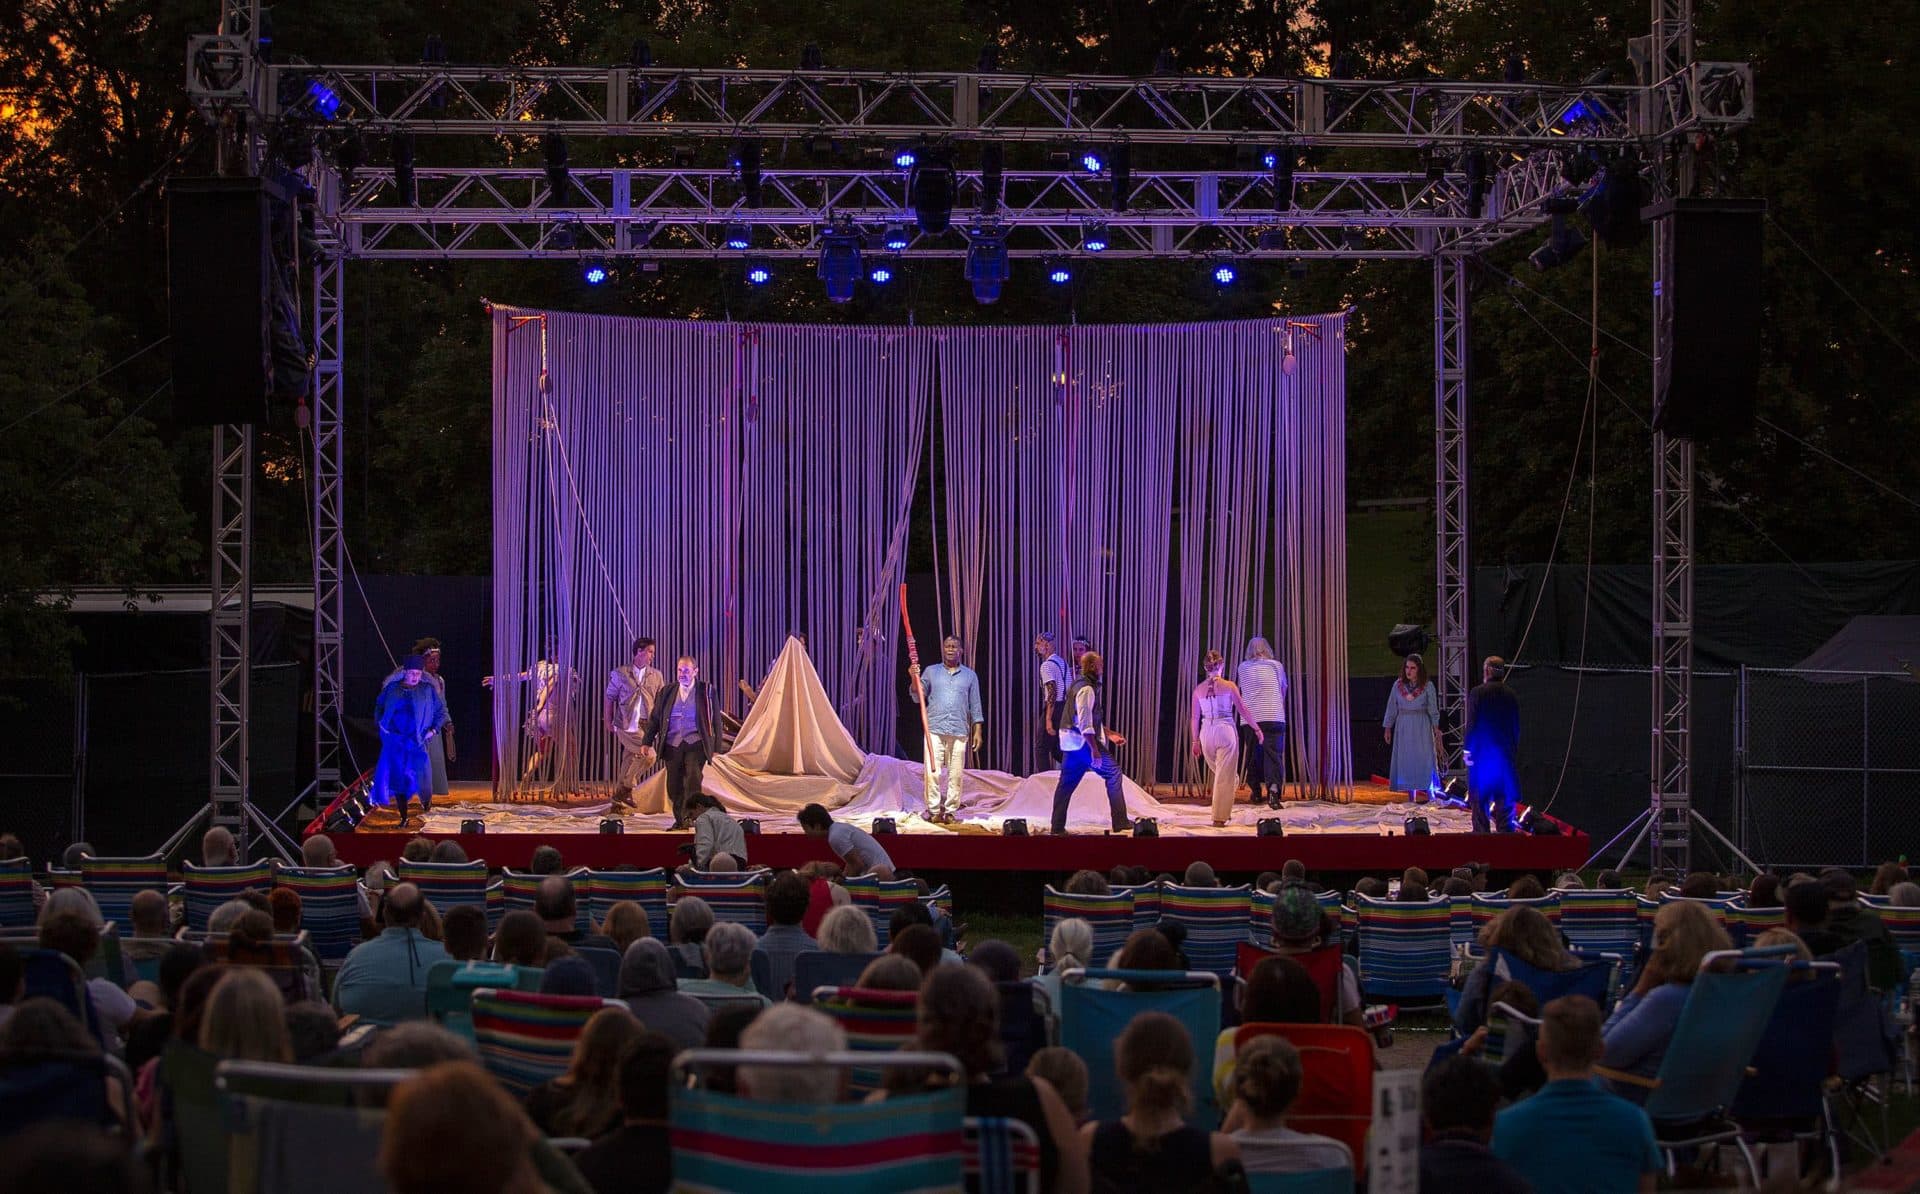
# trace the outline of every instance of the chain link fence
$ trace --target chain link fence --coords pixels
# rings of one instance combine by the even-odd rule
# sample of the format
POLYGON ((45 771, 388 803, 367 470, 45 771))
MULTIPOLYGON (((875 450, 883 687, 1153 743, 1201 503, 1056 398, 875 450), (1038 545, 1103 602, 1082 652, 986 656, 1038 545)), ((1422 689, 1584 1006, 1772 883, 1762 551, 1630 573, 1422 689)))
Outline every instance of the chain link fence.
POLYGON ((1920 683, 1907 674, 1744 668, 1740 670, 1735 751, 1737 766, 1737 839, 1745 853, 1777 869, 1845 866, 1862 868, 1919 850, 1914 815, 1920 796, 1920 683))

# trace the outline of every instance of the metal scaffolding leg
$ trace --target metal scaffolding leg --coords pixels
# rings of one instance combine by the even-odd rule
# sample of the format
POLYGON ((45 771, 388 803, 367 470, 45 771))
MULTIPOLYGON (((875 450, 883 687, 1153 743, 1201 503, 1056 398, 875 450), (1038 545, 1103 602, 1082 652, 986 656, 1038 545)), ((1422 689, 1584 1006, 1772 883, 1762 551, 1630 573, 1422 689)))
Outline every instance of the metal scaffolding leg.
POLYGON ((255 433, 252 425, 221 425, 214 428, 211 567, 210 798, 208 808, 212 824, 232 830, 242 858, 249 857, 250 739, 252 477, 255 433))
POLYGON ((1436 617, 1438 667, 1434 670, 1448 754, 1442 768, 1457 768, 1467 691, 1472 687, 1468 632, 1470 566, 1467 467, 1470 327, 1466 264, 1462 257, 1441 254, 1434 262, 1436 617))
POLYGON ((314 404, 312 415, 313 454, 311 472, 313 490, 314 718, 314 794, 322 808, 340 791, 342 782, 344 657, 343 652, 343 395, 344 259, 327 255, 314 264, 314 404))

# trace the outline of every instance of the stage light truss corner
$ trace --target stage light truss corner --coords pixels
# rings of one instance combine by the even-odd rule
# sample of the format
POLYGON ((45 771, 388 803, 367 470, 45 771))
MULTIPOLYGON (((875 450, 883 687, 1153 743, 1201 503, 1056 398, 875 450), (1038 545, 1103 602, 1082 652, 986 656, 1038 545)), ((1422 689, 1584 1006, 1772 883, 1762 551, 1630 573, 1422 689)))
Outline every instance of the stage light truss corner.
POLYGON ((1457 765, 1464 726, 1466 697, 1474 679, 1469 640, 1469 594, 1471 570, 1468 498, 1468 415, 1470 392, 1470 297, 1467 260, 1447 253, 1436 258, 1434 265, 1436 622, 1438 657, 1435 672, 1448 758, 1441 761, 1448 770, 1457 765))

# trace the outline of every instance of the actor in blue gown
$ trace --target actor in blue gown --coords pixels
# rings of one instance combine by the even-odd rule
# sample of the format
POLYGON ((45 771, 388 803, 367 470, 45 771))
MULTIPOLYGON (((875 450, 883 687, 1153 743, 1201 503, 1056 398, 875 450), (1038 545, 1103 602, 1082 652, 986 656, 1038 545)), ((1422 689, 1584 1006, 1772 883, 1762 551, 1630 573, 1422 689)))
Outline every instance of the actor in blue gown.
POLYGON ((386 684, 376 702, 375 713, 383 747, 370 785, 372 803, 379 805, 394 803, 405 826, 411 796, 420 797, 423 818, 430 809, 432 790, 431 762, 426 745, 450 720, 446 704, 437 687, 424 681, 424 658, 416 654, 405 657, 400 674, 386 684))

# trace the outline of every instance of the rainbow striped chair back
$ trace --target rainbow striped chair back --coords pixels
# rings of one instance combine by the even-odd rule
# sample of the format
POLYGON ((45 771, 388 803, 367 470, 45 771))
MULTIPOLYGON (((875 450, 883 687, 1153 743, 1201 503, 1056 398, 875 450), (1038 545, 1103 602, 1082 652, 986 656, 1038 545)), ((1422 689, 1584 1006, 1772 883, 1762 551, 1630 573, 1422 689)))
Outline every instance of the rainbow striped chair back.
POLYGON ((646 912, 656 935, 664 935, 667 923, 667 873, 664 867, 633 871, 597 870, 588 872, 585 885, 592 920, 596 924, 603 923, 608 912, 615 903, 629 901, 639 904, 646 912))
POLYGON ((286 1003, 323 998, 318 958, 313 955, 306 931, 294 934, 276 934, 271 941, 259 946, 238 945, 227 934, 207 934, 200 940, 209 961, 216 964, 246 965, 264 970, 279 989, 286 1003))
POLYGON ((250 890, 268 889, 273 883, 272 865, 263 861, 251 865, 220 867, 199 867, 189 862, 182 865, 182 889, 187 928, 196 931, 206 931, 211 913, 222 904, 250 890))
MULTIPOLYGON (((1734 900, 1730 898, 1695 899, 1670 893, 1664 893, 1655 909, 1656 914, 1659 906, 1680 902, 1689 902, 1699 904, 1707 910, 1721 929, 1731 934, 1733 927, 1731 923, 1730 910, 1734 900)), ((1649 921, 1649 947, 1651 944, 1651 921, 1649 921)))
POLYGON ((969 1117, 964 1120, 965 1155, 963 1165, 969 1187, 983 1194, 1039 1194, 1041 1178, 1041 1153, 1037 1132, 1024 1121, 1000 1117, 969 1117))
POLYGON ((1248 939, 1250 887, 1192 887, 1167 884, 1162 893, 1161 920, 1180 923, 1187 929, 1187 937, 1182 948, 1190 966, 1226 978, 1234 973, 1238 944, 1248 939))
MULTIPOLYGON (((813 1006, 833 1019, 846 1034, 849 1050, 858 1053, 887 1053, 899 1051, 912 1041, 916 1030, 917 992, 874 990, 852 987, 816 989, 812 994, 813 1006)), ((849 1092, 854 1097, 863 1097, 879 1087, 882 1075, 877 1067, 857 1066, 851 1071, 849 1092)))
POLYGON ((36 919, 33 898, 34 884, 32 874, 31 859, 23 858, 0 861, 0 927, 33 927, 36 919))
MULTIPOLYGON (((540 884, 547 876, 539 874, 516 872, 503 868, 500 879, 502 898, 502 912, 518 909, 534 910, 540 884)), ((576 929, 584 934, 594 930, 589 885, 590 872, 582 866, 565 873, 574 886, 576 906, 576 929)))
POLYGON ((843 885, 849 893, 852 904, 865 912, 873 926, 880 949, 884 951, 889 946, 891 917, 897 909, 919 900, 918 886, 912 879, 883 881, 870 874, 845 879, 843 885))
POLYGON ((462 863, 409 862, 402 860, 396 867, 398 881, 415 883, 442 916, 454 906, 469 905, 481 907, 486 914, 489 931, 495 929, 504 910, 504 891, 496 884, 489 886, 487 865, 483 859, 462 863))
POLYGON ((51 888, 76 887, 84 886, 82 875, 80 871, 49 866, 47 870, 48 881, 51 888))
POLYGON ((1162 886, 1156 881, 1144 884, 1111 888, 1115 894, 1128 893, 1132 894, 1134 914, 1133 930, 1150 929, 1161 919, 1162 886))
POLYGON ((1625 889, 1565 889, 1557 892, 1560 902, 1560 929, 1573 949, 1599 953, 1614 953, 1631 959, 1639 943, 1638 905, 1635 893, 1625 889))
POLYGON ((1455 948, 1475 946, 1477 939, 1477 932, 1473 916, 1473 895, 1441 896, 1449 908, 1449 944, 1455 948))
POLYGON ((1743 897, 1730 902, 1727 908, 1727 927, 1736 947, 1743 948, 1751 945, 1758 936, 1771 929, 1785 927, 1785 907, 1750 907, 1743 897))
POLYGON ((337 967, 360 940, 361 932, 358 881, 353 867, 344 865, 336 868, 279 868, 274 875, 275 885, 291 890, 301 898, 301 928, 309 937, 313 951, 323 964, 337 967))
MULTIPOLYGON (((760 1067, 787 1065, 857 1067, 867 1060, 847 1052, 818 1058, 795 1054, 693 1049, 676 1057, 670 1120, 674 1189, 681 1194, 713 1194, 777 1187, 782 1194, 931 1194, 964 1189, 964 1082, 922 1093, 891 1096, 882 1102, 842 1102, 815 1105, 766 1102, 686 1085, 683 1075, 702 1066, 745 1065, 760 1067)), ((903 1052, 882 1063, 958 1071, 951 1056, 903 1052)))
POLYGON ((143 858, 84 858, 80 868, 82 883, 95 899, 105 920, 123 924, 130 923, 130 906, 133 896, 143 890, 156 890, 164 894, 170 889, 164 858, 154 856, 143 858))
POLYGON ((1474 893, 1469 895, 1472 930, 1470 941, 1476 941, 1489 923, 1502 912, 1521 906, 1531 907, 1547 916, 1550 921, 1557 921, 1560 907, 1559 899, 1556 895, 1527 899, 1514 899, 1501 895, 1490 895, 1482 893, 1474 893))
POLYGON ((1120 949, 1137 926, 1135 895, 1134 890, 1121 890, 1108 895, 1088 895, 1068 894, 1046 886, 1043 899, 1043 943, 1050 944, 1054 927, 1062 920, 1076 918, 1086 920, 1092 927, 1094 961, 1104 964, 1120 949))
POLYGON ((540 968, 524 968, 502 963, 445 961, 436 962, 429 972, 426 1005, 429 1018, 469 1041, 473 1040, 470 1006, 474 992, 482 988, 511 989, 527 992, 537 991, 543 972, 540 968))
POLYGON ((1272 914, 1276 899, 1275 893, 1256 889, 1249 893, 1248 942, 1263 950, 1270 950, 1272 946, 1272 914))
POLYGON ((1650 951, 1652 946, 1653 920, 1662 901, 1635 894, 1637 938, 1636 949, 1650 951))
POLYGON ((625 1006, 618 1001, 591 996, 560 996, 494 988, 474 989, 469 1007, 473 1036, 483 1066, 517 1098, 524 1099, 536 1085, 566 1073, 575 1042, 592 1016, 605 1006, 625 1006))
POLYGON ((1402 903, 1355 896, 1361 979, 1366 993, 1397 997, 1442 997, 1448 986, 1450 962, 1450 906, 1445 900, 1422 903, 1402 903))
POLYGON ((765 933, 768 927, 765 894, 768 873, 763 871, 744 873, 715 873, 683 871, 674 875, 675 900, 682 894, 695 895, 706 901, 712 909, 716 922, 730 922, 744 925, 757 936, 765 933))
MULTIPOLYGON (((1897 948, 1908 957, 1908 967, 1913 968, 1915 957, 1920 957, 1920 908, 1893 905, 1887 898, 1862 895, 1858 901, 1880 918, 1897 948)), ((1782 911, 1774 908, 1766 911, 1782 911)))

